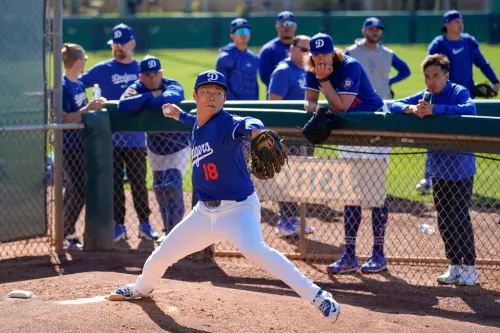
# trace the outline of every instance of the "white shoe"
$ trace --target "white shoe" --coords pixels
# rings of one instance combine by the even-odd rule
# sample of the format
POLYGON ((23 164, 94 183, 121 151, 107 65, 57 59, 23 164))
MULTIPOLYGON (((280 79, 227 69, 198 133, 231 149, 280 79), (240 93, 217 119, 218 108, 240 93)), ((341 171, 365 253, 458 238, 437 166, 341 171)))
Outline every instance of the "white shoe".
POLYGON ((337 320, 340 313, 340 308, 339 304, 335 301, 330 293, 323 290, 320 290, 311 303, 316 306, 321 313, 322 313, 324 317, 333 322, 337 320))
POLYGON ((418 184, 417 182, 416 188, 417 192, 422 195, 426 195, 430 194, 432 186, 432 180, 430 179, 423 178, 418 184))
POLYGON ((445 284, 457 284, 461 275, 462 270, 462 266, 460 265, 449 265, 449 267, 448 271, 441 275, 437 277, 437 281, 440 283, 445 284))
POLYGON ((463 265, 462 267, 462 271, 458 281, 458 284, 462 286, 473 286, 476 284, 477 278, 477 272, 475 266, 471 265, 463 265))
POLYGON ((150 297, 152 293, 152 289, 148 294, 142 294, 136 290, 135 285, 136 284, 129 284, 119 288, 112 293, 108 296, 108 300, 113 301, 120 301, 131 300, 150 297))
MULTIPOLYGON (((297 234, 300 233, 300 223, 299 219, 293 219, 293 225, 295 229, 297 232, 297 234)), ((305 234, 310 234, 314 232, 314 228, 306 224, 305 227, 305 234)))

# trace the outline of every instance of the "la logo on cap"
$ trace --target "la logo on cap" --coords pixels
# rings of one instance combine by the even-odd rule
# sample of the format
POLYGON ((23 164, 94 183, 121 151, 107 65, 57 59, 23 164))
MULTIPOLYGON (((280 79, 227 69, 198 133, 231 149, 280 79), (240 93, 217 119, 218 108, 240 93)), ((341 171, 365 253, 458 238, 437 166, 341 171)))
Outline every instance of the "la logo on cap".
POLYGON ((320 48, 324 46, 324 41, 323 39, 319 39, 315 41, 315 46, 316 48, 320 48))
POLYGON ((208 81, 216 81, 218 78, 218 74, 214 72, 209 72, 208 74, 207 72, 207 77, 208 81))

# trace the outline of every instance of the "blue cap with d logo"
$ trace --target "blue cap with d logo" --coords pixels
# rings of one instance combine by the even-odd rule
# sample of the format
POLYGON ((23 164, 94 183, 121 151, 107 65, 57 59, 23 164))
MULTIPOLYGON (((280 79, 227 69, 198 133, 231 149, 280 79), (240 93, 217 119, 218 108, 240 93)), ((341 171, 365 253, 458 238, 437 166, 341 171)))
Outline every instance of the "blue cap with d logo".
POLYGON ((194 86, 194 90, 195 90, 201 86, 206 85, 213 84, 217 85, 221 87, 222 87, 226 92, 228 88, 227 83, 225 76, 221 73, 217 71, 213 70, 209 70, 211 71, 206 71, 199 74, 196 81, 194 86))
POLYGON ((310 41, 310 51, 312 55, 323 54, 333 53, 334 49, 334 44, 332 38, 328 35, 324 33, 319 33, 315 35, 314 35, 310 41))
POLYGON ((118 44, 122 45, 125 44, 131 40, 135 39, 134 33, 132 29, 127 25, 122 23, 116 26, 112 29, 112 39, 108 41, 108 45, 114 44, 118 44))
POLYGON ((159 72, 163 71, 161 68, 161 64, 159 59, 156 57, 149 55, 147 55, 141 60, 140 65, 140 72, 141 74, 145 74, 155 72, 159 72))

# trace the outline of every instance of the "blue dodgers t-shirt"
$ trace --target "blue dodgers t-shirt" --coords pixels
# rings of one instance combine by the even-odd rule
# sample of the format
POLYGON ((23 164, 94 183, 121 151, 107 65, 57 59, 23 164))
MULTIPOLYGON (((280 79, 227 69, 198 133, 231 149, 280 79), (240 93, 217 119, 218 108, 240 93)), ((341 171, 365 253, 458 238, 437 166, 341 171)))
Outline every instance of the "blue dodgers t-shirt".
POLYGON ((243 149, 243 138, 249 135, 253 129, 263 129, 263 123, 256 118, 233 116, 222 109, 202 126, 198 127, 196 117, 186 113, 181 114, 180 121, 194 126, 192 134, 192 170, 193 188, 196 195, 201 201, 214 200, 241 200, 251 195, 255 190, 245 161, 243 149))
MULTIPOLYGON (((350 107, 346 112, 374 112, 380 110, 384 103, 371 84, 367 76, 360 63, 355 59, 347 55, 346 54, 345 60, 337 72, 330 74, 329 79, 333 87, 339 95, 344 94, 348 94, 357 95, 350 107)), ((311 72, 307 72, 306 77, 306 89, 317 91, 321 91, 320 83, 315 74, 311 72)))
MULTIPOLYGON (((83 83, 86 88, 91 87, 97 83, 101 89, 102 96, 108 100, 119 100, 124 91, 134 82, 138 79, 138 75, 140 71, 139 63, 135 60, 128 64, 118 63, 115 59, 111 59, 97 64, 79 78, 83 83)), ((145 148, 145 135, 141 132, 122 132, 113 134, 113 146, 123 148, 145 148)))
POLYGON ((272 93, 282 97, 285 100, 304 100, 305 92, 306 70, 302 68, 297 67, 289 57, 281 62, 273 72, 271 76, 268 93, 272 93))
MULTIPOLYGON (((62 87, 63 111, 67 113, 73 113, 79 111, 88 104, 88 100, 84 85, 80 81, 76 82, 71 81, 65 76, 63 76, 62 87)), ((83 149, 83 130, 64 130, 63 139, 63 144, 64 148, 83 149)))

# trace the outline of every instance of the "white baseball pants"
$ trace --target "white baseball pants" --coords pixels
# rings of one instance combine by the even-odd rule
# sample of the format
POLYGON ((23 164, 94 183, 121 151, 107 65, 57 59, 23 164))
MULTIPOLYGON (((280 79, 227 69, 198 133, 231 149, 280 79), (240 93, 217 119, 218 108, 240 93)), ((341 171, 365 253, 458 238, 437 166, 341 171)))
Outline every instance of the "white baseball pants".
POLYGON ((138 276, 135 286, 140 293, 146 294, 154 288, 157 282, 164 274, 167 268, 188 255, 201 250, 219 241, 232 241, 239 249, 244 256, 255 264, 263 268, 275 277, 281 280, 289 286, 308 302, 312 302, 320 288, 299 271, 284 255, 268 246, 263 240, 260 223, 261 218, 260 203, 256 193, 254 193, 243 202, 223 201, 218 208, 209 208, 200 201, 193 209, 167 236, 160 246, 156 248, 147 260, 143 268, 142 274, 138 276))

